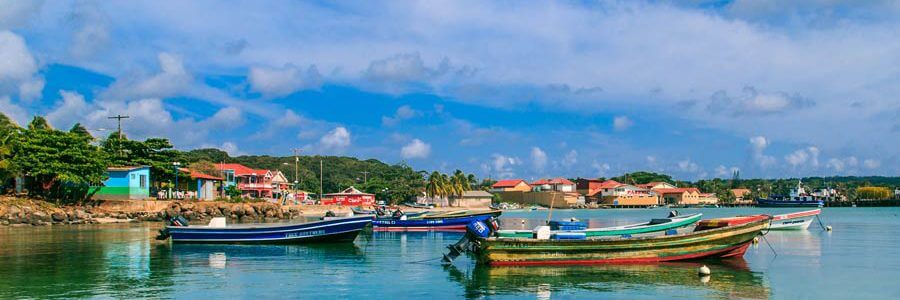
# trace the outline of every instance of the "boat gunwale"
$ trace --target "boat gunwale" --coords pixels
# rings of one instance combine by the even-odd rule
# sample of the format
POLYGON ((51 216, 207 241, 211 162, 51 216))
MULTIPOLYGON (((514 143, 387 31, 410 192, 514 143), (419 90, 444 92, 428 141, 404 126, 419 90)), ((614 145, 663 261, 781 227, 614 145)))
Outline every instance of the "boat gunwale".
POLYGON ((262 223, 239 224, 223 227, 210 227, 206 225, 175 226, 167 225, 166 229, 180 233, 184 233, 191 232, 195 230, 205 233, 215 233, 215 231, 231 234, 249 234, 270 233, 313 229, 325 227, 364 222, 371 222, 373 218, 370 216, 359 216, 357 217, 348 217, 302 223, 278 223, 266 224, 262 226, 255 226, 262 223))

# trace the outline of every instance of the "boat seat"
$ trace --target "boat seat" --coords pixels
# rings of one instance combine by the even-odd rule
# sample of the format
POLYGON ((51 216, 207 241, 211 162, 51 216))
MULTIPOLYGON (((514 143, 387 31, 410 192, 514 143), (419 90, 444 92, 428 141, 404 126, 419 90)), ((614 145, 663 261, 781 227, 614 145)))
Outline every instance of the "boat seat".
POLYGON ((648 223, 651 225, 662 224, 671 222, 672 220, 668 218, 654 218, 648 223))

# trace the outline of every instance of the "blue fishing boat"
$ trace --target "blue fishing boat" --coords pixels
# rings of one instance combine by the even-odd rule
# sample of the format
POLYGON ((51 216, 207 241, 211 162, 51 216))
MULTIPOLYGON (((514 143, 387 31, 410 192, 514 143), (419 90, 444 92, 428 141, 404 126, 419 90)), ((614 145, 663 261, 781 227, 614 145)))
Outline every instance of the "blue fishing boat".
POLYGON ((492 217, 496 217, 500 215, 502 211, 477 211, 473 212, 462 210, 464 211, 444 212, 429 212, 416 215, 395 212, 391 217, 378 217, 373 222, 373 229, 377 231, 452 231, 465 232, 467 225, 474 221, 485 221, 492 217))
POLYGON ((373 216, 359 216, 355 217, 327 217, 320 221, 306 223, 272 224, 247 224, 225 225, 225 218, 215 218, 207 225, 187 225, 185 220, 174 219, 165 229, 161 230, 157 239, 163 240, 171 237, 172 241, 176 243, 288 243, 335 242, 352 242, 362 230, 372 222, 373 216))
POLYGON ((793 189, 792 188, 789 196, 778 195, 774 195, 767 198, 758 198, 755 204, 759 207, 824 207, 824 198, 806 192, 802 185, 802 182, 798 181, 797 188, 793 189))

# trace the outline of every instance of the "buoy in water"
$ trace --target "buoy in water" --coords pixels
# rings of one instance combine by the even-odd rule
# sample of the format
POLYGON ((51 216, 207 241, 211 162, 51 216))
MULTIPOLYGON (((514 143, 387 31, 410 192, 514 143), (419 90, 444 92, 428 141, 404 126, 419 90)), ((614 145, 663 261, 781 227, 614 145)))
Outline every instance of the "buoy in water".
POLYGON ((704 284, 708 283, 710 281, 711 277, 710 275, 700 275, 700 282, 704 284))
POLYGON ((753 244, 758 244, 759 242, 759 237, 754 237, 752 241, 753 244))
POLYGON ((832 226, 829 225, 825 227, 826 231, 832 231, 832 226))
POLYGON ((698 275, 703 276, 707 276, 711 274, 711 270, 705 265, 704 265, 700 267, 698 271, 698 275))

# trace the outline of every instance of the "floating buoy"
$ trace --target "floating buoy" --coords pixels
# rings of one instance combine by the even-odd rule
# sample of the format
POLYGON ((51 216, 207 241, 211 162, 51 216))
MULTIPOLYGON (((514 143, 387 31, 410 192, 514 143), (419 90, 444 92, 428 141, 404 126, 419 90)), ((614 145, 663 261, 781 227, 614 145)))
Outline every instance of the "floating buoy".
POLYGON ((825 227, 826 231, 830 231, 828 232, 832 231, 832 226, 829 225, 825 227))
POLYGON ((753 244, 758 244, 759 242, 759 237, 754 237, 752 241, 753 244))
POLYGON ((704 265, 700 267, 698 271, 698 275, 703 276, 707 276, 711 274, 711 270, 705 265, 704 265))

